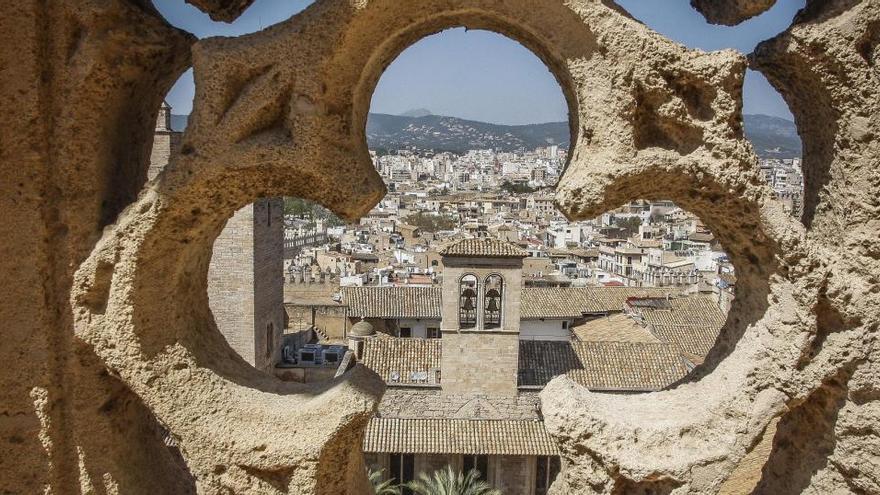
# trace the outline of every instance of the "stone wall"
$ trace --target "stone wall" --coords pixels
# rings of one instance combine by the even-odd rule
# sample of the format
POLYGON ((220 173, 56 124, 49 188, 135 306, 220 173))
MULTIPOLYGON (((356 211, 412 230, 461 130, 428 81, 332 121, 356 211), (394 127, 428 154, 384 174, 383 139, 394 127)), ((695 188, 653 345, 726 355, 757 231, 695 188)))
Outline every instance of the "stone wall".
POLYGON ((227 222, 223 230, 214 243, 208 277, 208 292, 211 309, 218 327, 233 349, 249 363, 262 371, 270 371, 280 356, 280 337, 284 329, 283 280, 283 201, 279 198, 259 200, 237 211, 227 222))
POLYGON ((492 456, 491 461, 492 466, 490 482, 501 491, 505 495, 534 495, 535 468, 536 458, 532 456, 492 456))
POLYGON ((181 133, 170 131, 161 131, 157 130, 154 135, 147 178, 149 180, 153 180, 159 173, 172 159, 174 154, 179 150, 181 133))
POLYGON ((510 334, 479 332, 444 332, 442 336, 441 368, 443 372, 441 383, 443 392, 450 394, 478 394, 502 396, 511 396, 517 394, 517 373, 519 361, 519 334, 510 334))
MULTIPOLYGON (((700 216, 730 253, 737 271, 737 295, 718 345, 688 382, 642 397, 594 394, 560 377, 542 392, 545 423, 563 451, 564 473, 553 487, 555 493, 717 493, 735 481, 734 493, 872 493, 880 491, 877 466, 879 281, 880 161, 880 1, 810 0, 786 32, 763 44, 749 58, 732 51, 708 53, 686 50, 630 18, 612 2, 593 0, 424 0, 320 0, 290 20, 245 37, 200 40, 172 27, 146 2, 135 0, 8 0, 0 8, 0 100, 9 117, 0 121, 0 237, 3 286, 0 406, 0 491, 15 493, 368 493, 358 444, 384 387, 380 379, 359 366, 327 386, 287 384, 258 372, 234 356, 213 321, 206 294, 211 245, 232 213, 262 197, 298 196, 317 201, 350 221, 367 212, 386 192, 362 144, 371 94, 383 70, 402 50, 429 34, 454 26, 493 30, 523 43, 547 64, 568 99, 573 143, 570 162, 558 186, 557 203, 568 218, 588 218, 636 198, 669 199, 700 216), (790 221, 761 180, 751 148, 742 135, 742 87, 747 66, 762 71, 792 106, 805 147, 804 222, 790 221), (195 110, 172 166, 145 187, 157 110, 167 90, 191 63, 197 84, 195 110), (165 435, 181 448, 166 448, 165 435)), ((773 0, 730 2, 693 1, 715 21, 735 23, 766 8, 773 0)), ((200 0, 196 3, 217 18, 230 19, 242 12, 248 1, 200 0)))

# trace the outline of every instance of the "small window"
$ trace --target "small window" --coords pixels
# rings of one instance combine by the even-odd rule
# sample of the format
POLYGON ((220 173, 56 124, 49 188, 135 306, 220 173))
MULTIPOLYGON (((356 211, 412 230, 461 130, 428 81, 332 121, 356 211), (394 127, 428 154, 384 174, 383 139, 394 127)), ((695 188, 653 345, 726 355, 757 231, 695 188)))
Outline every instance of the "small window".
POLYGON ((496 329, 501 327, 502 321, 503 280, 500 275, 490 275, 486 280, 484 302, 484 329, 496 329))
POLYGON ((427 337, 430 339, 437 339, 441 338, 441 332, 439 328, 428 328, 427 331, 427 337))
POLYGON ((399 330, 399 337, 404 338, 411 338, 412 336, 412 329, 407 327, 401 327, 399 330))
POLYGON ((476 276, 468 274, 462 277, 460 284, 459 317, 459 327, 462 329, 470 329, 476 327, 477 319, 477 286, 478 282, 476 276))
POLYGON ((488 456, 482 455, 467 455, 463 457, 463 472, 465 475, 475 468, 479 473, 478 479, 485 481, 488 481, 488 456))
POLYGON ((567 321, 563 321, 562 324, 562 329, 568 329, 569 327, 569 322, 567 321))

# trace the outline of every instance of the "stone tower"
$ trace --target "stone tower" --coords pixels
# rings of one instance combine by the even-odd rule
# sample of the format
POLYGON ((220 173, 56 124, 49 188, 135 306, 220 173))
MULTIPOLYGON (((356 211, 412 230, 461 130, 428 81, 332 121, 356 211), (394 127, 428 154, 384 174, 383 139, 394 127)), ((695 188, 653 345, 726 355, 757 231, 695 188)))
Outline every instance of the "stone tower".
POLYGON ((517 385, 522 265, 527 253, 511 243, 495 239, 463 239, 440 250, 444 266, 442 293, 442 347, 441 366, 443 370, 442 387, 444 393, 508 396, 517 394, 517 385))
POLYGON ((260 370, 270 371, 280 357, 280 341, 284 326, 283 285, 283 200, 279 198, 258 199, 260 200, 237 211, 228 221, 220 236, 214 242, 208 278, 208 292, 211 308, 218 328, 234 350, 248 362, 260 370))
MULTIPOLYGON (((283 198, 263 198, 237 211, 229 220, 214 244, 208 279, 208 293, 212 312, 219 329, 234 350, 254 367, 269 372, 280 356, 280 340, 284 329, 283 288, 283 198)), ((177 151, 182 133, 172 129, 171 120, 172 108, 163 100, 157 119, 148 177, 151 181, 165 168, 177 151)))
POLYGON ((153 144, 147 177, 148 181, 154 179, 158 174, 171 160, 179 148, 180 139, 183 133, 174 130, 171 123, 172 109, 168 103, 163 101, 158 113, 153 144))

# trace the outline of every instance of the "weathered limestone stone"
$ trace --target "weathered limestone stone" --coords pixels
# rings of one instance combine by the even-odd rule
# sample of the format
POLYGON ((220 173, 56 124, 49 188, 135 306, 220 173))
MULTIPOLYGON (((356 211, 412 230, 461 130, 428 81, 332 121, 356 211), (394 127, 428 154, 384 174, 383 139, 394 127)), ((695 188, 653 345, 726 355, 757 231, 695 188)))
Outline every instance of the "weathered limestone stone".
MULTIPOLYGON (((261 197, 292 195, 317 201, 350 220, 368 211, 385 193, 369 159, 363 135, 372 92, 384 68, 404 49, 426 35, 454 26, 494 30, 521 42, 544 61, 560 82, 571 112, 572 158, 558 189, 558 205, 572 218, 588 218, 635 198, 670 199, 701 216, 731 254, 739 276, 737 297, 722 336, 702 368, 672 390, 639 396, 596 395, 561 377, 541 394, 546 425, 562 448, 566 472, 553 486, 554 493, 837 493, 878 491, 878 322, 880 318, 880 166, 879 0, 812 0, 787 32, 761 46, 749 60, 788 98, 804 138, 806 190, 804 225, 791 220, 771 200, 741 129, 741 94, 746 58, 732 51, 709 53, 686 50, 631 19, 611 2, 596 0, 321 0, 288 21, 249 36, 203 40, 189 51, 192 38, 170 27, 142 0, 12 0, 2 5, 0 97, 11 116, 1 122, 0 243, 3 290, 3 385, 0 389, 0 492, 63 493, 368 493, 360 449, 362 432, 382 393, 382 380, 360 366, 324 385, 285 384, 252 368, 234 353, 217 329, 208 305, 206 283, 212 243, 232 213, 261 197), (161 99, 189 62, 191 53, 197 90, 194 112, 175 161, 137 195, 146 178, 153 129, 161 99)), ((247 2, 199 2, 231 19, 247 2)))
POLYGON ((195 6, 204 12, 208 13, 213 20, 231 22, 240 16, 255 0, 186 0, 186 2, 195 6))
POLYGON ((775 5, 776 0, 691 0, 691 5, 697 10, 702 13, 707 20, 712 23, 733 26, 758 15, 768 10, 775 5))
MULTIPOLYGON (((770 78, 792 106, 805 141, 806 227, 786 219, 770 201, 766 187, 756 180, 752 152, 742 143, 739 115, 741 64, 723 79, 704 69, 696 70, 692 80, 709 82, 701 97, 667 91, 665 107, 685 106, 688 99, 701 102, 694 111, 674 113, 676 126, 696 129, 702 144, 694 149, 671 139, 643 148, 636 139, 612 150, 603 139, 588 147, 581 142, 557 192, 560 207, 573 218, 587 218, 634 198, 668 198, 699 215, 718 236, 737 268, 738 295, 725 328, 705 367, 674 389, 642 396, 605 396, 587 392, 563 377, 553 381, 541 394, 548 429, 560 440, 570 468, 554 487, 554 492, 628 493, 639 489, 660 493, 716 493, 722 486, 726 493, 844 493, 875 490, 880 453, 876 439, 878 384, 872 371, 880 310, 878 237, 880 178, 878 174, 878 74, 873 64, 880 2, 818 2, 809 3, 788 32, 760 46, 750 61, 770 78), (752 452, 760 446, 767 463, 756 463, 752 452), (861 376, 856 394, 852 376, 861 376)), ((654 115, 642 120, 600 122, 615 135, 638 135, 644 125, 656 127, 672 116, 663 106, 653 106, 654 115)), ((658 50, 656 61, 642 53, 660 74, 682 71, 669 60, 688 65, 719 54, 679 53, 673 57, 658 50)), ((627 102, 625 85, 613 89, 623 94, 610 100, 627 102)))
POLYGON ((813 307, 815 327, 808 350, 799 364, 800 374, 788 392, 798 406, 781 419, 773 453, 766 466, 759 493, 796 493, 800 488, 809 493, 880 493, 880 391, 877 339, 880 322, 880 129, 880 1, 809 1, 788 31, 760 45, 749 59, 754 67, 763 72, 791 106, 804 141, 805 203, 804 222, 817 253, 826 266, 813 307), (797 444, 805 447, 795 454, 797 444))
POLYGON ((179 455, 166 448, 153 413, 123 384, 110 375, 91 349, 74 338, 69 298, 74 271, 93 248, 102 231, 135 196, 145 182, 153 127, 162 97, 189 64, 189 46, 195 39, 169 26, 152 8, 128 1, 9 0, 0 3, 0 98, 6 117, 0 121, 0 269, 4 282, 0 299, 0 359, 4 364, 0 373, 0 493, 66 493, 89 490, 107 494, 111 485, 123 493, 188 493, 188 474, 179 455))

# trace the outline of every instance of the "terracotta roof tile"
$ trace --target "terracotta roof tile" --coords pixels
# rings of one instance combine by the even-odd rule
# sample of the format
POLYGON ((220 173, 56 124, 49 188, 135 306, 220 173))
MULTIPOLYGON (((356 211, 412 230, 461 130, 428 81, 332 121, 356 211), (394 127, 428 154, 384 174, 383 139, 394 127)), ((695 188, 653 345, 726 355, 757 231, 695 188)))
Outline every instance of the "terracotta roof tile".
POLYGON ((650 330, 626 313, 616 313, 609 316, 594 319, 572 328, 572 330, 579 341, 610 342, 657 343, 661 342, 650 330))
MULTIPOLYGON (((552 288, 527 288, 522 288, 521 319, 525 320, 548 319, 567 319, 580 318, 583 314, 616 312, 623 311, 627 299, 633 297, 664 297, 678 290, 667 288, 595 287, 577 288, 572 287, 552 288)), ((349 306, 349 317, 386 318, 441 319, 441 289, 437 287, 347 287, 341 289, 345 306, 349 306)))
POLYGON ((346 287, 341 289, 343 300, 349 307, 349 317, 377 318, 441 319, 441 313, 440 305, 441 299, 441 289, 437 287, 346 287))
MULTIPOLYGON (((519 385, 542 387, 557 375, 566 374, 587 388, 598 390, 636 390, 640 391, 659 390, 685 376, 687 370, 677 345, 665 343, 520 341, 519 362, 519 385)), ((387 338, 367 340, 361 362, 376 372, 390 385, 406 385, 439 386, 442 381, 440 373, 441 353, 441 341, 436 339, 387 338)))
POLYGON ((677 346, 684 352, 700 357, 705 357, 714 345, 726 320, 726 316, 717 305, 712 296, 694 295, 689 297, 669 299, 671 309, 659 309, 641 308, 640 312, 650 329, 659 339, 677 346))
POLYGON ((442 256, 451 257, 482 257, 505 258, 524 258, 528 256, 528 253, 514 244, 506 241, 492 238, 472 238, 461 240, 448 245, 438 251, 442 256))
POLYGON ((560 288, 523 288, 522 295, 521 319, 527 320, 542 319, 567 319, 580 317, 585 313, 602 313, 622 311, 627 299, 631 297, 663 297, 676 291, 672 289, 617 287, 562 287, 560 288))
POLYGON ((519 357, 519 385, 544 387, 553 377, 565 374, 575 381, 592 390, 652 391, 662 389, 687 375, 687 369, 678 349, 675 345, 663 343, 587 342, 521 341, 519 357))
POLYGON ((363 447, 365 452, 386 453, 491 455, 552 456, 560 455, 558 449, 541 421, 482 420, 423 419, 373 418, 368 425, 365 435, 363 447))
POLYGON ((388 384, 438 386, 441 352, 441 341, 436 339, 388 338, 386 339, 372 339, 365 341, 361 362, 381 376, 388 384))

